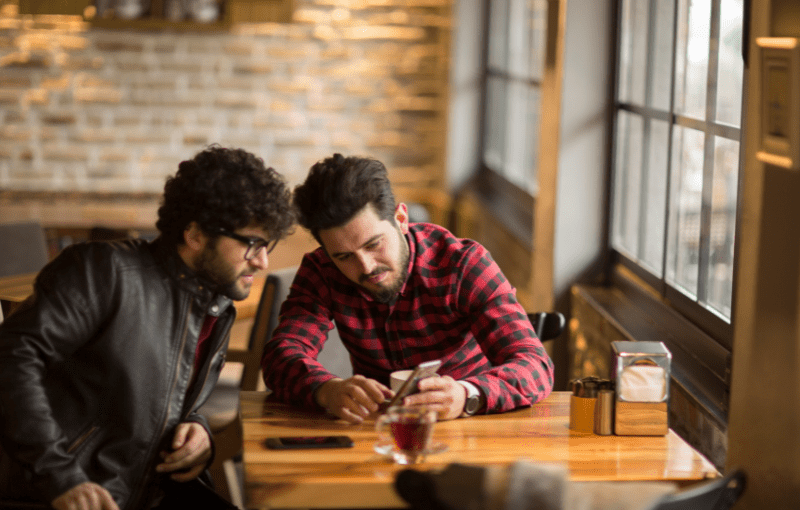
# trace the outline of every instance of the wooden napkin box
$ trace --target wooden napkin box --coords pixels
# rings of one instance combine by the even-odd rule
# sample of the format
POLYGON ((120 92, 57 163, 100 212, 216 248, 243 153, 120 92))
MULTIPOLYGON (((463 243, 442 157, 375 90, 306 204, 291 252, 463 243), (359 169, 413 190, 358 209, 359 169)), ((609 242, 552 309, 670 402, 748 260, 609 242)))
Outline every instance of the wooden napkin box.
POLYGON ((637 342, 615 341, 612 345, 611 377, 615 381, 614 430, 615 435, 635 435, 662 436, 668 433, 668 404, 671 363, 671 354, 661 342, 637 342))

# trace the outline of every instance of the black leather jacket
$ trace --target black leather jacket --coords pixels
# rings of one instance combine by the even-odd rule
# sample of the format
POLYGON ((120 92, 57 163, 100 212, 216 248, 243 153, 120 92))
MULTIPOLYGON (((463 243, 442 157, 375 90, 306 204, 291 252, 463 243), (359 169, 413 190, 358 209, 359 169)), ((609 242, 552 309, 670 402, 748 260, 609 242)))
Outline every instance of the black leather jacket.
POLYGON ((215 294, 189 270, 174 250, 158 240, 79 244, 67 248, 38 274, 33 295, 0 325, 0 487, 0 494, 19 493, 46 502, 85 480, 102 484, 109 491, 122 509, 145 509, 162 476, 155 473, 160 451, 168 449, 174 429, 182 421, 198 421, 208 430, 208 423, 195 412, 213 390, 223 363, 235 310, 229 298, 215 294), (198 336, 206 314, 218 316, 196 382, 190 386, 198 336))

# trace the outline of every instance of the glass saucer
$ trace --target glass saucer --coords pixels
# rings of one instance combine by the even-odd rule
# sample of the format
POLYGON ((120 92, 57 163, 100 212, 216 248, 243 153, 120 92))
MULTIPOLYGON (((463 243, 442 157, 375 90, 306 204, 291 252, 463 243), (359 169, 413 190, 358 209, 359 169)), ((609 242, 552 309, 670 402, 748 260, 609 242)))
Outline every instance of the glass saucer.
MULTIPOLYGON (((392 458, 393 456, 393 445, 390 443, 384 443, 376 442, 373 447, 373 450, 377 453, 384 456, 392 458)), ((423 453, 425 455, 432 455, 442 453, 448 451, 448 445, 441 442, 432 442, 423 453)))

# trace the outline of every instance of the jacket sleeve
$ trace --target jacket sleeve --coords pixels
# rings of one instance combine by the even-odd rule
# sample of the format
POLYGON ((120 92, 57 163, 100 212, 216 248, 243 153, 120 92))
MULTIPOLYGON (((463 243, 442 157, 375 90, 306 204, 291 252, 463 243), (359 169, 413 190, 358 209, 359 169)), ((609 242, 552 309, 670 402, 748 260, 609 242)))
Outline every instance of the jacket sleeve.
POLYGON ((486 250, 476 244, 474 249, 468 250, 460 264, 461 272, 457 294, 458 306, 471 320, 471 330, 481 348, 492 364, 491 369, 478 375, 465 379, 481 388, 486 398, 486 412, 502 412, 533 404, 545 398, 552 392, 554 367, 540 340, 536 335, 525 311, 517 300, 514 289, 486 250))
POLYGON ((64 250, 60 256, 41 271, 34 285, 34 293, 0 324, 0 424, 4 451, 32 473, 35 491, 47 502, 74 486, 89 480, 70 452, 70 440, 54 418, 43 383, 49 368, 80 348, 92 335, 102 320, 103 311, 96 301, 87 298, 101 288, 107 288, 111 283, 108 275, 86 272, 87 264, 72 247, 64 250))
POLYGON ((327 338, 328 331, 333 328, 332 315, 327 304, 329 297, 326 284, 318 267, 306 256, 298 270, 286 301, 282 304, 279 322, 271 339, 265 346, 262 364, 265 383, 279 401, 316 410, 321 409, 314 399, 314 393, 318 387, 336 376, 326 370, 317 360, 327 338))

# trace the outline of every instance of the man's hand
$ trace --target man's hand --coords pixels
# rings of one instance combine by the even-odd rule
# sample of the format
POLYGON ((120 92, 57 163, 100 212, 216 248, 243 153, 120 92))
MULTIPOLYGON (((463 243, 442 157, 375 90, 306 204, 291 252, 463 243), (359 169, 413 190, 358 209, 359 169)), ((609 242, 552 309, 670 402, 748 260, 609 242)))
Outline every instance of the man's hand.
POLYGON ((184 422, 177 426, 172 443, 173 452, 164 451, 160 453, 164 462, 156 466, 156 471, 162 473, 172 472, 171 479, 180 482, 187 482, 197 477, 205 468, 208 461, 211 457, 211 441, 205 428, 197 422, 184 422))
POLYGON ((425 405, 438 412, 438 420, 448 420, 458 418, 463 412, 466 399, 466 389, 450 376, 432 376, 421 379, 418 383, 419 392, 404 398, 402 403, 409 406, 418 406, 425 405))
POLYGON ((91 482, 83 482, 58 496, 51 502, 51 506, 57 510, 119 510, 118 506, 108 491, 98 484, 91 482))
POLYGON ((378 406, 394 394, 390 389, 377 381, 360 375, 356 375, 345 380, 338 378, 332 379, 326 382, 317 389, 315 396, 316 402, 337 416, 353 424, 359 424, 370 414, 378 410, 378 406))

